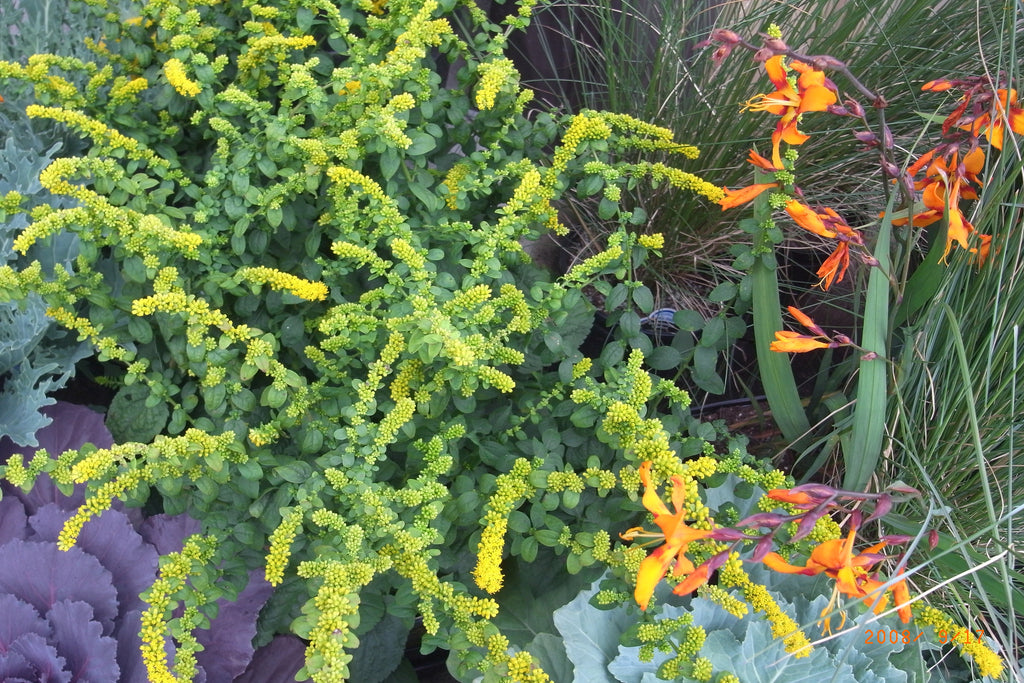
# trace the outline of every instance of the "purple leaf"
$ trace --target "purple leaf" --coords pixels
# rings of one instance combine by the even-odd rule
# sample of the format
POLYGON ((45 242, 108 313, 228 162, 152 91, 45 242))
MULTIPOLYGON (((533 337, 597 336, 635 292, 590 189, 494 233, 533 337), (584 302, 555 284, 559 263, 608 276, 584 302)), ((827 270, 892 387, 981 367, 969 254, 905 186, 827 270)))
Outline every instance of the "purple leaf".
POLYGON ((0 545, 12 539, 23 539, 27 531, 27 519, 23 505, 16 497, 4 496, 0 501, 0 545))
POLYGON ((6 652, 17 638, 26 633, 34 633, 44 637, 49 636, 50 628, 33 606, 10 594, 0 594, 0 653, 6 652))
POLYGON ((294 680, 297 673, 305 664, 305 642, 292 635, 278 635, 270 643, 257 650, 249 666, 242 676, 235 679, 234 683, 279 683, 294 680))
POLYGON ((273 591, 272 586, 257 572, 251 572, 249 584, 238 596, 235 601, 219 600, 219 614, 211 623, 210 629, 196 632, 197 639, 206 650, 196 653, 196 660, 206 673, 208 681, 230 681, 243 673, 253 657, 252 641, 256 634, 256 617, 273 591))
MULTIPOLYGON (((125 513, 117 510, 108 510, 82 527, 76 546, 98 559, 101 565, 111 572, 118 595, 120 616, 132 609, 141 608, 143 604, 138 595, 151 585, 158 569, 158 555, 153 546, 145 542, 125 513)), ((55 541, 65 521, 71 515, 51 504, 41 508, 28 522, 36 533, 32 540, 55 541)))
POLYGON ((117 613, 117 595, 112 583, 112 576, 96 559, 77 547, 62 552, 52 543, 31 542, 14 539, 0 547, 0 592, 14 594, 33 606, 40 614, 44 614, 58 601, 67 599, 87 601, 93 608, 95 617, 103 626, 106 634, 111 633, 117 613))
POLYGON ((154 546, 160 555, 164 555, 174 552, 180 552, 183 546, 185 537, 201 532, 200 522, 185 515, 170 516, 161 514, 146 518, 138 527, 139 532, 146 541, 154 546))
MULTIPOLYGON (((51 683, 71 683, 71 674, 65 668, 65 661, 52 646, 47 643, 45 638, 33 633, 27 633, 17 639, 11 646, 8 655, 19 655, 31 668, 35 673, 31 680, 51 683)), ((8 680, 5 676, 2 680, 8 680)))
POLYGON ((47 615, 47 619, 53 627, 52 641, 66 661, 66 667, 73 676, 75 681, 118 681, 120 672, 117 662, 117 642, 114 638, 102 635, 102 626, 94 620, 92 607, 83 601, 65 601, 56 602, 47 615))

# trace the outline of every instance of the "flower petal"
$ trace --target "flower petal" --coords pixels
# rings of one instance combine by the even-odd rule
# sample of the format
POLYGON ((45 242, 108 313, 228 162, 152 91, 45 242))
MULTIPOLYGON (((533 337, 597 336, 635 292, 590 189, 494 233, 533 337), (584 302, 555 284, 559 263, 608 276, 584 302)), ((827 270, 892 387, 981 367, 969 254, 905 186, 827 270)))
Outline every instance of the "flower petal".
POLYGON ((778 187, 777 182, 755 184, 736 190, 730 190, 727 188, 722 188, 725 193, 725 197, 718 202, 723 211, 746 203, 752 200, 767 190, 778 187))

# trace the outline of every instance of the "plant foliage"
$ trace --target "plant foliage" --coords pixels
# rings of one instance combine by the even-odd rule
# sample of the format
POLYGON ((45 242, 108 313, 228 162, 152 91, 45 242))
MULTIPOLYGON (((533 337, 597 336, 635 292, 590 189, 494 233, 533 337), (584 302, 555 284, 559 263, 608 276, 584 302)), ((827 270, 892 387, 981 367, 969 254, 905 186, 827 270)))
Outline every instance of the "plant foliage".
POLYGON ((218 598, 234 596, 257 566, 278 589, 261 615, 261 643, 288 629, 309 641, 304 676, 338 681, 379 664, 352 660, 359 642, 400 641, 419 612, 432 641, 456 651, 458 665, 534 681, 530 658, 511 654, 496 623, 506 558, 561 563, 571 575, 597 564, 623 565, 625 554, 606 529, 636 517, 637 464, 652 459, 660 475, 683 472, 683 458, 713 452, 717 432, 689 418, 687 394, 668 381, 655 381, 642 365, 652 343, 639 329, 654 297, 630 276, 661 240, 631 231, 637 216, 618 207, 621 190, 645 181, 667 182, 716 200, 720 189, 662 163, 624 160, 642 151, 694 157, 696 149, 675 142, 669 132, 625 116, 587 111, 568 117, 523 114, 530 97, 502 52, 506 33, 529 22, 530 3, 500 26, 489 22, 472 2, 214 2, 174 0, 123 5, 91 0, 84 5, 105 22, 103 34, 85 37, 94 59, 38 54, 22 62, 0 62, 0 78, 33 86, 29 117, 58 123, 87 143, 83 155, 56 159, 39 174, 43 188, 72 202, 33 209, 17 195, 6 196, 6 211, 26 221, 12 246, 26 261, 0 269, 0 294, 11 302, 42 298, 48 315, 96 349, 108 382, 120 386, 109 415, 119 444, 33 463, 63 485, 88 484, 87 502, 64 525, 57 542, 68 549, 115 498, 201 519, 204 533, 164 559, 141 618, 143 656, 152 681, 195 676, 196 628, 218 598), (604 215, 620 225, 603 250, 554 282, 530 265, 520 243, 549 230, 564 231, 557 209, 564 198, 589 191, 598 177, 604 215), (594 322, 584 287, 631 302, 617 321, 623 335, 591 360, 577 350, 594 322), (78 236, 79 254, 53 266, 32 258, 32 249, 67 235, 78 236), (172 637, 186 655, 167 663, 164 644, 172 637))

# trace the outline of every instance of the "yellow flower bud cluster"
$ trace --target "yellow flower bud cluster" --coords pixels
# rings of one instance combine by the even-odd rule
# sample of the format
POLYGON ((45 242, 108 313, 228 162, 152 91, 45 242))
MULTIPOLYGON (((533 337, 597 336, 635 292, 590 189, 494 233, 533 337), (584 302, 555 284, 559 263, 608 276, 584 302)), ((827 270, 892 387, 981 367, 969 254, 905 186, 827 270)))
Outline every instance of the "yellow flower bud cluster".
POLYGON ((122 149, 129 159, 144 160, 157 167, 167 168, 169 163, 158 157, 135 140, 124 135, 82 112, 58 107, 49 107, 33 104, 26 107, 26 114, 32 118, 46 118, 64 124, 90 138, 98 151, 114 152, 122 149))
POLYGON ((515 382, 509 375, 491 366, 481 366, 476 369, 476 374, 485 384, 493 387, 504 393, 511 393, 515 387, 515 382))
POLYGON ((270 546, 266 559, 265 576, 267 581, 272 585, 279 585, 283 579, 284 570, 287 565, 291 552, 291 545, 301 527, 303 518, 303 511, 299 508, 293 508, 286 512, 281 522, 270 536, 270 546))
POLYGON ((447 207, 453 211, 459 209, 458 198, 458 194, 460 191, 459 182, 469 174, 470 168, 469 164, 462 162, 454 164, 446 175, 442 185, 446 188, 447 192, 444 197, 447 207))
POLYGON ((563 136, 561 144, 555 150, 549 172, 554 176, 565 170, 568 164, 577 154, 579 146, 585 141, 606 139, 613 133, 604 119, 603 115, 590 111, 584 111, 574 116, 568 128, 563 136))
POLYGON ((74 545, 85 523, 94 516, 101 514, 111 507, 113 499, 121 496, 126 492, 136 487, 144 480, 148 480, 147 473, 149 468, 141 467, 129 471, 110 481, 101 484, 94 494, 88 497, 85 502, 72 517, 67 520, 58 535, 57 542, 59 550, 68 550, 74 545))
POLYGON ((929 605, 920 605, 916 603, 912 605, 914 620, 921 627, 930 626, 937 635, 945 634, 947 641, 956 644, 962 656, 970 656, 978 668, 978 672, 982 678, 1001 679, 1004 667, 1003 659, 984 642, 977 633, 960 626, 941 610, 929 605))
POLYGON ((563 282, 567 285, 577 284, 586 282, 623 256, 623 251, 620 244, 613 244, 609 239, 609 248, 594 255, 573 266, 563 277, 563 282))
MULTIPOLYGON (((288 58, 289 52, 298 51, 316 44, 315 38, 308 36, 297 36, 265 35, 248 40, 248 49, 239 57, 237 63, 239 71, 243 73, 253 70, 261 71, 264 64, 271 61, 276 61, 279 65, 284 63, 288 58)), ((269 85, 269 78, 262 72, 258 81, 262 85, 269 85)))
POLYGON ((675 187, 693 192, 714 202, 721 200, 725 195, 721 187, 715 185, 693 174, 659 163, 641 162, 636 165, 635 177, 642 177, 649 174, 654 181, 666 180, 675 187))
MULTIPOLYGON (((180 552, 162 557, 159 576, 142 597, 150 605, 141 615, 141 645, 142 657, 150 681, 173 683, 179 680, 169 670, 166 655, 165 640, 171 636, 168 621, 171 617, 172 596, 184 586, 187 578, 195 566, 209 563, 214 553, 215 547, 210 539, 194 535, 186 539, 180 552)), ((195 607, 186 607, 184 614, 179 619, 179 631, 175 635, 180 644, 179 651, 180 659, 176 662, 175 671, 181 674, 194 673, 194 652, 197 648, 196 641, 189 631, 200 622, 201 617, 195 607)))
POLYGON ((369 266, 369 270, 375 275, 383 276, 391 269, 393 263, 380 258, 377 254, 368 248, 345 241, 334 241, 330 251, 340 258, 354 260, 361 266, 369 266))
POLYGON ((349 185, 354 185, 362 188, 362 194, 376 201, 373 210, 375 221, 379 219, 376 230, 383 232, 397 233, 401 232, 398 226, 403 223, 403 218, 393 199, 388 196, 376 181, 352 169, 342 166, 333 166, 327 170, 328 179, 332 182, 332 186, 327 193, 341 210, 350 198, 347 194, 349 185))
POLYGON ((699 589, 701 596, 722 607, 724 611, 738 618, 745 616, 749 611, 747 604, 719 586, 715 585, 706 584, 699 589))
POLYGON ((412 419, 416 406, 415 401, 409 398, 403 398, 398 400, 393 408, 377 425, 377 431, 372 446, 372 452, 366 455, 366 461, 371 462, 384 457, 387 446, 393 442, 400 428, 412 419))
POLYGON ((313 282, 275 269, 262 266, 241 268, 238 272, 238 277, 246 281, 256 284, 265 284, 277 290, 287 291, 297 297, 310 301, 321 301, 327 298, 328 287, 323 282, 313 282))
POLYGON ((660 232, 658 233, 640 235, 637 240, 639 245, 645 248, 655 250, 661 250, 664 246, 664 235, 660 232))
POLYGON ((479 64, 478 69, 479 81, 476 87, 475 100, 478 109, 485 111, 494 108, 498 94, 509 83, 511 91, 518 84, 519 74, 512 61, 506 58, 489 59, 479 64))
POLYGON ((530 462, 523 458, 518 458, 510 471, 497 477, 495 491, 488 501, 483 521, 484 527, 477 549, 477 563, 473 573, 477 586, 488 593, 494 593, 501 589, 503 577, 500 565, 503 558, 505 532, 508 524, 508 516, 524 499, 533 495, 534 487, 530 485, 528 480, 532 467, 530 462))
POLYGON ((170 58, 164 65, 164 73, 168 82, 177 93, 185 97, 196 97, 201 91, 201 86, 197 83, 189 78, 186 69, 185 64, 180 60, 176 58, 170 58))
POLYGON ((111 104, 116 105, 133 104, 137 102, 139 93, 143 92, 149 85, 147 79, 142 77, 137 77, 129 79, 122 76, 116 78, 110 92, 110 100, 111 104))
POLYGON ((308 635, 307 662, 313 660, 317 665, 308 667, 314 680, 332 683, 342 683, 350 678, 348 664, 353 657, 345 652, 345 648, 353 648, 359 643, 352 631, 352 621, 358 613, 359 603, 358 590, 373 578, 373 569, 364 563, 354 563, 346 564, 334 561, 304 562, 299 566, 305 579, 318 575, 323 577, 323 582, 312 600, 313 611, 318 614, 316 623, 308 635))
POLYGON ((794 620, 786 614, 772 597, 765 586, 753 582, 743 568, 738 553, 733 552, 719 571, 719 586, 726 588, 737 587, 753 610, 764 614, 770 625, 773 637, 783 640, 784 649, 797 658, 810 656, 812 649, 810 642, 794 620))

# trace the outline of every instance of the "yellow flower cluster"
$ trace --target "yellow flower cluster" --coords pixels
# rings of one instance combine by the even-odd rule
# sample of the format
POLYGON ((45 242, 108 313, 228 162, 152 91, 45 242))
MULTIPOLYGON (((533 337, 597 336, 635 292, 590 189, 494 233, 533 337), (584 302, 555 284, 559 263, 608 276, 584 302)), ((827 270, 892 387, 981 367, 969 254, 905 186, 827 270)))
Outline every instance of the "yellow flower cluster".
POLYGON ((292 508, 285 515, 280 523, 270 536, 270 545, 266 560, 265 576, 267 581, 272 585, 279 585, 283 579, 284 571, 290 556, 290 548, 302 524, 303 514, 302 510, 298 508, 292 508))
POLYGON ((148 240, 153 239, 160 244, 172 247, 183 254, 193 258, 198 257, 198 248, 202 243, 202 238, 197 234, 175 229, 166 224, 158 215, 144 215, 139 218, 135 228, 136 233, 129 236, 125 243, 128 249, 137 253, 149 254, 148 240))
POLYGON ((747 604, 719 586, 715 585, 706 584, 699 589, 701 596, 722 607, 724 611, 738 618, 744 617, 749 611, 747 604))
POLYGON ((659 163, 641 162, 636 167, 635 175, 640 178, 649 173, 654 181, 666 180, 675 187, 693 192, 708 199, 713 202, 717 202, 724 198, 725 194, 721 188, 693 174, 659 163))
POLYGON ((562 143, 555 151, 549 172, 553 176, 565 170, 570 160, 575 157, 579 146, 584 142, 590 140, 603 140, 608 138, 612 132, 601 115, 586 111, 574 116, 562 139, 562 143))
POLYGON ((638 239, 638 244, 646 249, 659 250, 664 247, 664 235, 661 233, 640 235, 638 239))
POLYGON ((913 611, 915 620, 919 625, 932 627, 936 634, 945 633, 948 638, 947 642, 953 642, 957 645, 962 655, 969 656, 973 659, 978 668, 981 677, 1001 678, 1004 667, 1003 659, 987 645, 978 635, 965 628, 958 625, 947 615, 937 608, 925 605, 920 607, 913 605, 913 611))
MULTIPOLYGON (((400 428, 410 420, 415 412, 416 402, 410 398, 402 398, 397 401, 393 409, 379 422, 376 435, 373 442, 374 452, 377 457, 383 457, 386 447, 393 442, 400 428)), ((376 459, 368 455, 367 460, 376 459)))
POLYGON ((240 268, 237 275, 244 280, 256 284, 266 284, 274 289, 287 291, 297 297, 310 301, 321 301, 327 298, 328 287, 323 282, 313 282, 281 271, 276 269, 263 266, 240 268))
POLYGON ((473 573, 477 586, 488 593, 494 593, 501 589, 503 577, 500 565, 503 557, 504 538, 507 527, 509 514, 526 498, 533 494, 534 489, 529 483, 528 478, 532 469, 530 462, 523 458, 518 458, 509 472, 498 476, 496 482, 496 489, 488 501, 484 518, 484 527, 477 549, 477 563, 473 573))
POLYGON ((813 650, 805 634, 799 630, 799 625, 779 607, 778 603, 772 598, 765 586, 753 582, 744 570, 738 553, 734 552, 719 571, 719 585, 725 588, 738 587, 750 605, 755 611, 763 613, 770 625, 773 637, 782 639, 785 650, 797 658, 809 656, 813 650))
POLYGON ((458 210, 458 194, 460 190, 459 182, 469 174, 470 166, 466 163, 456 163, 447 173, 442 184, 447 190, 444 198, 446 204, 449 209, 454 210, 458 210))
POLYGON ((164 63, 164 73, 168 82, 174 89, 179 94, 186 97, 196 97, 201 91, 201 86, 197 83, 188 77, 184 63, 177 58, 173 58, 164 63))
POLYGON ((357 262, 360 266, 369 266, 370 271, 377 275, 383 275, 389 271, 392 266, 392 262, 383 260, 374 252, 368 248, 345 241, 338 241, 332 242, 331 249, 332 253, 341 258, 353 260, 357 262))
POLYGON ((246 72, 252 69, 259 69, 261 64, 272 59, 281 64, 287 59, 289 51, 296 51, 317 44, 312 36, 299 36, 265 35, 250 40, 247 45, 248 50, 239 57, 237 64, 240 72, 246 72))
POLYGON ((514 83, 518 81, 519 75, 512 61, 506 58, 500 58, 480 63, 478 69, 479 81, 476 88, 475 97, 477 108, 483 111, 489 110, 494 108, 497 96, 507 83, 514 83))
POLYGON ((423 254, 418 251, 405 239, 401 237, 397 237, 392 239, 390 246, 392 251, 396 258, 405 263, 409 268, 415 280, 427 276, 423 271, 426 264, 426 260, 423 254))
POLYGON ((573 266, 562 279, 567 284, 583 283, 607 267, 612 263, 622 257, 623 251, 620 244, 612 244, 610 239, 609 247, 605 250, 596 254, 573 266))
POLYGON ((508 676, 513 683, 550 683, 551 679, 540 667, 534 665, 532 658, 529 652, 525 651, 520 651, 509 657, 507 664, 508 676))
POLYGON ((497 389, 503 393, 510 393, 515 387, 515 382, 509 375, 491 366, 481 366, 476 369, 476 375, 487 384, 497 389))
POLYGON ((115 80, 110 92, 110 100, 112 105, 137 103, 139 93, 143 92, 149 85, 148 80, 142 77, 137 77, 130 79, 123 77, 118 77, 115 80))
POLYGON ((377 201, 379 205, 373 208, 381 217, 381 229, 389 228, 397 231, 397 227, 404 221, 393 199, 388 196, 377 182, 355 170, 342 166, 333 166, 327 170, 327 177, 334 184, 329 192, 336 202, 341 203, 347 186, 354 185, 361 187, 363 194, 377 201))
POLYGON ((88 497, 86 501, 64 525, 58 535, 57 544, 60 550, 69 550, 75 543, 85 523, 94 516, 98 515, 109 509, 113 499, 138 486, 144 480, 149 468, 141 467, 125 473, 113 480, 103 483, 94 494, 88 497))

